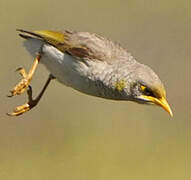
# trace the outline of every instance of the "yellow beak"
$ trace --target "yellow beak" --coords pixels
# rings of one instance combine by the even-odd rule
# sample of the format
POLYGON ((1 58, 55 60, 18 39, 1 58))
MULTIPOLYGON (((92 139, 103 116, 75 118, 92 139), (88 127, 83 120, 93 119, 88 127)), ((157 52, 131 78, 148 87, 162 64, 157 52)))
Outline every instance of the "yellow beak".
POLYGON ((142 96, 140 97, 146 100, 148 100, 148 101, 160 106, 166 111, 170 114, 171 117, 173 117, 173 114, 169 104, 168 104, 167 100, 163 97, 159 98, 160 99, 150 96, 142 96))

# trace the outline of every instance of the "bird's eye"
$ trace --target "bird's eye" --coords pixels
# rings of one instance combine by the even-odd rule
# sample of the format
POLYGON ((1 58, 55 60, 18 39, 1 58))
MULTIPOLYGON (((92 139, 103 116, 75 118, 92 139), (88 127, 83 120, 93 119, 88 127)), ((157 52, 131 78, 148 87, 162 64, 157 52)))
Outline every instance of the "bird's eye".
POLYGON ((141 84, 140 88, 143 94, 147 96, 151 96, 154 97, 155 96, 151 90, 146 87, 142 85, 141 84))

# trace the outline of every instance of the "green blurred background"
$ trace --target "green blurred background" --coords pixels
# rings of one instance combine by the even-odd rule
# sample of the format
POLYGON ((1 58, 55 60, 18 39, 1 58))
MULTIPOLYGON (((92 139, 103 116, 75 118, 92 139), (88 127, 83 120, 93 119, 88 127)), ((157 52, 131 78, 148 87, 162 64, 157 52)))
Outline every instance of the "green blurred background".
MULTIPOLYGON (((50 180, 54 179, 79 180, 124 180, 128 179, 135 180, 170 180, 191 179, 191 106, 190 101, 191 83, 190 78, 191 58, 191 0, 163 0, 159 1, 145 0, 98 0, 94 1, 86 0, 70 0, 66 1, 38 0, 27 1, 23 0, 16 0, 12 1, 0 0, 0 71, 1 93, 0 100, 1 104, 0 113, 0 180, 50 180), (119 42, 129 50, 139 61, 152 67, 166 85, 168 99, 175 116, 171 119, 169 115, 160 108, 135 104, 130 102, 115 102, 88 96, 66 87, 55 81, 51 83, 44 97, 38 107, 20 117, 12 118, 5 115, 6 112, 10 112, 16 106, 25 102, 26 94, 19 97, 7 98, 8 91, 13 87, 20 77, 14 70, 22 65, 29 69, 32 59, 22 46, 23 40, 17 36, 16 28, 21 28, 29 30, 54 29, 66 29, 95 32, 119 42)), ((34 93, 37 95, 48 75, 47 69, 40 65, 32 82, 34 93)))

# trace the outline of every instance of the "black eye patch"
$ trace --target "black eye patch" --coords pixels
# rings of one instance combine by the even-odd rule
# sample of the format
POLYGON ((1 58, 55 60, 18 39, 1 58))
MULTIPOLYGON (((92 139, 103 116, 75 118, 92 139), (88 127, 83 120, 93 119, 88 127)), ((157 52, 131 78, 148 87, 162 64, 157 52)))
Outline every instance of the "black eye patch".
POLYGON ((148 88, 142 85, 141 84, 140 89, 141 91, 144 95, 149 96, 155 97, 154 93, 148 88))
POLYGON ((155 96, 152 91, 147 88, 145 88, 144 93, 145 95, 154 97, 155 96))

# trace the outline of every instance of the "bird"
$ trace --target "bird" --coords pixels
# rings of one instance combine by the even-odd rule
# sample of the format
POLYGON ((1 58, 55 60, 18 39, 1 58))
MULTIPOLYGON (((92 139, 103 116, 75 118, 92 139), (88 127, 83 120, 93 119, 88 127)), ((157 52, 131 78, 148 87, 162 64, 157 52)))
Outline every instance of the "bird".
POLYGON ((167 101, 165 88, 162 82, 158 76, 150 67, 139 62, 135 59, 127 49, 122 47, 119 43, 114 42, 111 40, 95 33, 66 30, 60 31, 49 30, 29 31, 21 29, 16 29, 21 37, 25 39, 23 43, 27 51, 31 54, 34 59, 32 66, 27 74, 26 70, 22 67, 17 69, 17 70, 23 78, 14 87, 10 92, 9 98, 18 95, 20 95, 26 91, 28 96, 28 101, 24 104, 16 107, 12 113, 7 114, 11 116, 19 116, 37 106, 44 93, 53 78, 59 82, 80 92, 93 96, 118 101, 132 101, 141 104, 153 104, 161 107, 171 115, 169 116, 174 116, 170 107, 167 101), (39 63, 43 64, 49 72, 49 76, 44 86, 37 97, 33 100, 32 93, 32 88, 30 83, 39 63))

